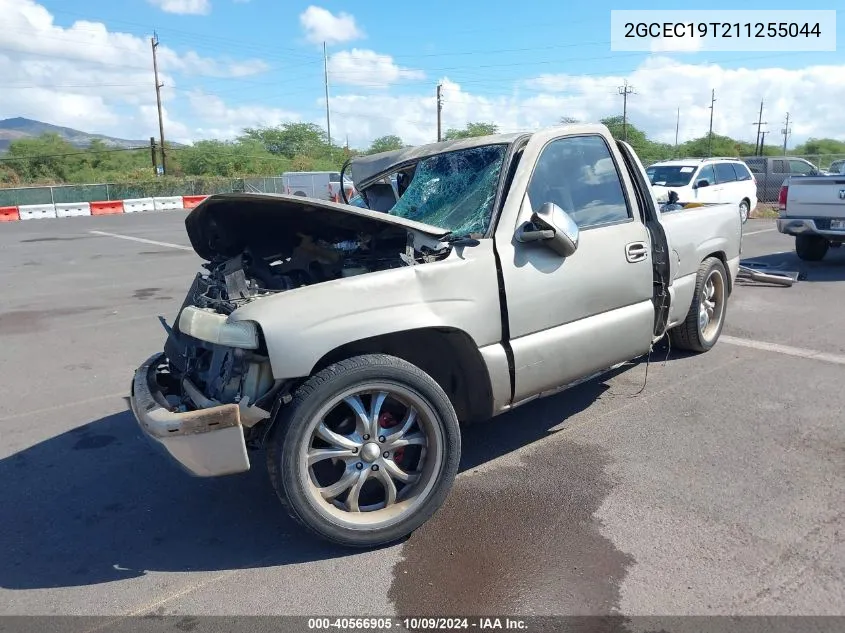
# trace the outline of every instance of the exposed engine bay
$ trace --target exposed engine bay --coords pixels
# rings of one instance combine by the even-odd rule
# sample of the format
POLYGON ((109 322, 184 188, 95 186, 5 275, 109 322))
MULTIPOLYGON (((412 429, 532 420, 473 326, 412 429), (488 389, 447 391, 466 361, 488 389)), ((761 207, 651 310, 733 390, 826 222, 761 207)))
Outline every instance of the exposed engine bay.
POLYGON ((193 296, 188 297, 189 304, 229 314, 240 306, 267 295, 350 276, 433 261, 449 255, 450 243, 441 241, 449 231, 367 210, 339 204, 287 196, 227 194, 209 198, 186 218, 186 228, 194 250, 207 261, 202 265, 207 271, 193 296))
POLYGON ((331 243, 314 239, 307 235, 300 235, 300 243, 287 258, 282 253, 266 256, 257 255, 248 248, 241 254, 230 258, 218 258, 202 265, 208 272, 198 290, 191 299, 192 305, 211 308, 226 315, 241 306, 263 296, 310 285, 366 273, 436 260, 439 254, 425 249, 418 251, 401 239, 393 238, 378 240, 370 236, 362 236, 358 239, 331 243))

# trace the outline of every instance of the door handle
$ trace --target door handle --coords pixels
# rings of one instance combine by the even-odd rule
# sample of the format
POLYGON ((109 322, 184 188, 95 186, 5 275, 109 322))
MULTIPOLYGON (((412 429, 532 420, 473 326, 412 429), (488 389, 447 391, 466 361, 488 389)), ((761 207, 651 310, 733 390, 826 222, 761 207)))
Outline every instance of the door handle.
POLYGON ((648 245, 644 242, 634 242, 626 245, 625 250, 626 258, 629 263, 635 263, 647 259, 648 255, 648 245))

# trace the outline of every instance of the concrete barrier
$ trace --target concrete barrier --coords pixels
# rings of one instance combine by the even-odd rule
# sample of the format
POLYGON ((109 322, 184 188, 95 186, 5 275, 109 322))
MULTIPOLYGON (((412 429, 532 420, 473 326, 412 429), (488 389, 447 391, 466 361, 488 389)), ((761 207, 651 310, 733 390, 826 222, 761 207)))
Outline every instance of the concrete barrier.
POLYGON ((155 210, 170 210, 181 209, 183 204, 182 196, 175 196, 173 197, 157 197, 153 198, 155 210))
POLYGON ((20 218, 17 206, 7 206, 5 207, 0 207, 0 222, 5 222, 18 221, 20 218))
POLYGON ((123 200, 123 205, 124 213, 142 212, 155 210, 154 198, 143 198, 141 199, 129 199, 123 200))
POLYGON ((103 215, 120 214, 124 213, 123 201, 97 201, 90 203, 91 215, 98 216, 103 215))
POLYGON ((21 205, 18 207, 20 220, 24 220, 39 219, 56 218, 56 210, 54 204, 42 204, 40 205, 21 205))
POLYGON ((77 203, 55 203, 56 217, 59 218, 70 217, 91 216, 90 202, 79 202, 77 203))
POLYGON ((206 199, 209 196, 203 195, 198 195, 196 196, 183 196, 182 199, 183 209, 193 209, 206 199))

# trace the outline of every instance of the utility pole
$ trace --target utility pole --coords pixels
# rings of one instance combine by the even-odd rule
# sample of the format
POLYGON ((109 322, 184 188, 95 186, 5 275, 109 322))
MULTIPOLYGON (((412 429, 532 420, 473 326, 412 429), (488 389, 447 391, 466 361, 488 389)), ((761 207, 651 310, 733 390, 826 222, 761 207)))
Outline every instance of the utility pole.
POLYGON ((441 126, 442 100, 442 84, 438 84, 436 92, 437 110, 437 140, 439 143, 442 139, 441 126))
POLYGON ((789 126, 790 120, 790 115, 787 111, 786 115, 786 119, 784 128, 782 129, 782 133, 784 137, 783 146, 783 155, 785 156, 787 152, 787 141, 790 134, 791 130, 789 126))
POLYGON ((150 137, 150 144, 151 154, 152 166, 155 174, 157 175, 156 147, 155 137, 150 137))
POLYGON ((763 145, 761 141, 761 129, 762 125, 769 123, 762 121, 762 115, 764 102, 761 100, 760 110, 757 122, 752 124, 757 126, 757 138, 755 146, 755 155, 762 155, 763 145))
POLYGON ((674 152, 676 159, 678 156, 679 134, 679 126, 680 108, 677 109, 676 123, 675 144, 674 152))
POLYGON ((765 139, 766 134, 768 133, 767 131, 763 131, 761 134, 760 147, 760 151, 759 155, 763 156, 763 150, 765 139))
POLYGON ((323 42, 324 58, 324 79, 325 87, 326 109, 327 131, 330 154, 333 158, 332 139, 331 134, 330 117, 329 94, 328 69, 327 64, 327 50, 325 41, 323 42))
POLYGON ((714 88, 711 92, 711 104, 709 108, 711 110, 710 117, 710 123, 708 135, 708 157, 712 156, 712 148, 713 126, 713 121, 714 105, 716 101, 715 96, 715 91, 714 88))
POLYGON ((633 93, 634 91, 633 87, 628 85, 627 79, 626 79, 623 86, 618 87, 619 94, 623 95, 623 140, 627 142, 627 103, 628 95, 633 93))
POLYGON ((160 89, 164 84, 159 82, 157 64, 157 48, 159 43, 157 35, 155 32, 151 40, 153 61, 158 113, 161 151, 161 161, 162 175, 166 174, 165 142, 164 138, 162 108, 161 95, 160 89))

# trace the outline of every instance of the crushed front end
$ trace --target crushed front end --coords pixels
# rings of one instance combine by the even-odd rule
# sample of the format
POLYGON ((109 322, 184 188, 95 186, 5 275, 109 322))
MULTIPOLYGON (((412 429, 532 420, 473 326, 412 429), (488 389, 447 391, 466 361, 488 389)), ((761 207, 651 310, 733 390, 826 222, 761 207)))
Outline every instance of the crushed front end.
POLYGON ((229 322, 226 315, 242 300, 230 301, 213 276, 198 274, 172 328, 165 325, 168 335, 163 352, 153 355, 135 371, 130 398, 132 410, 144 433, 192 475, 207 477, 245 472, 250 466, 246 445, 255 440, 271 417, 273 405, 284 384, 273 379, 269 361, 263 350, 257 325, 247 322, 229 322))

